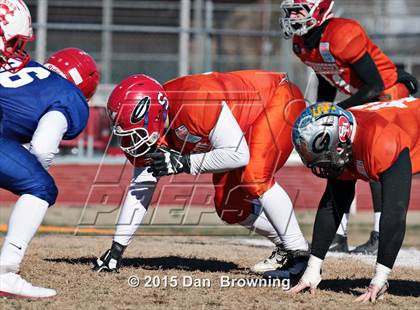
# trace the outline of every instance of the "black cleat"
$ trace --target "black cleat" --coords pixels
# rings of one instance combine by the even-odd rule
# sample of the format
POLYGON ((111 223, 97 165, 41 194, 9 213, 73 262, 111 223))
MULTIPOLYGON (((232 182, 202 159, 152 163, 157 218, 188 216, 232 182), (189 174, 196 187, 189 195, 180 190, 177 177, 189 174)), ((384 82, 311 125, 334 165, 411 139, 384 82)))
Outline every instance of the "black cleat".
POLYGON ((373 231, 372 231, 370 235, 370 236, 369 240, 365 243, 356 247, 354 250, 350 251, 351 254, 375 255, 376 255, 378 251, 379 239, 379 232, 373 231))
POLYGON ((329 248, 329 252, 347 253, 349 252, 347 240, 347 237, 339 234, 336 234, 329 248))
POLYGON ((102 256, 95 261, 94 262, 94 266, 92 270, 98 272, 114 272, 118 273, 119 271, 120 264, 122 257, 122 255, 126 247, 116 242, 113 242, 111 249, 107 250, 102 256))
POLYGON ((290 279, 292 285, 296 285, 299 280, 303 274, 306 269, 310 255, 309 251, 297 250, 292 251, 287 251, 287 261, 284 266, 276 270, 268 271, 263 274, 263 278, 268 279, 290 279))

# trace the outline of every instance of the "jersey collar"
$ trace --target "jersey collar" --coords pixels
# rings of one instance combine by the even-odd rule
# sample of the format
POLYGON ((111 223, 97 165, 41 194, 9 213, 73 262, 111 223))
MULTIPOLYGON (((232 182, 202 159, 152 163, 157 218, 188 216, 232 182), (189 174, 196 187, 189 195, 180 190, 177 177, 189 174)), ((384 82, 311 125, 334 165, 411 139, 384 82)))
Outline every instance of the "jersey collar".
POLYGON ((304 44, 305 48, 310 49, 318 48, 320 44, 320 41, 325 29, 329 23, 331 19, 327 20, 318 27, 315 28, 310 31, 305 35, 303 36, 304 44))

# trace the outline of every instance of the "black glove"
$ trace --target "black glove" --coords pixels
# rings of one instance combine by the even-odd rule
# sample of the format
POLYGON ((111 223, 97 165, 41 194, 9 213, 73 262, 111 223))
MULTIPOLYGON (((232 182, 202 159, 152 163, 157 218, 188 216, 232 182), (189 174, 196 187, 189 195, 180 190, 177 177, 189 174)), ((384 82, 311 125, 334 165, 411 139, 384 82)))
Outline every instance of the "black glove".
POLYGON ((190 173, 190 159, 189 155, 182 155, 178 152, 174 150, 168 149, 164 149, 160 148, 153 153, 146 154, 145 156, 146 166, 149 167, 147 171, 152 173, 154 177, 158 177, 177 174, 182 173, 190 173))
POLYGON ((419 88, 419 83, 415 77, 409 73, 402 69, 398 69, 398 78, 397 82, 403 83, 408 89, 411 95, 412 95, 416 94, 419 88))

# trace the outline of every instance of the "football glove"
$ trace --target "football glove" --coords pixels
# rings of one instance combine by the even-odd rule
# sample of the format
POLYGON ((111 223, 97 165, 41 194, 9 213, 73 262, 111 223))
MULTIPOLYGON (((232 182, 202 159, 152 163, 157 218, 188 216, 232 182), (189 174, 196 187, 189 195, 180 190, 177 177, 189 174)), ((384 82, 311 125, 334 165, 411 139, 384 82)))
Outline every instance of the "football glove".
POLYGON ((155 152, 145 155, 146 166, 149 167, 147 171, 152 173, 154 177, 159 177, 177 174, 182 173, 190 173, 190 159, 189 155, 181 155, 181 153, 171 149, 166 149, 160 148, 155 152))
POLYGON ((111 249, 109 249, 99 258, 94 262, 94 266, 92 270, 98 272, 114 272, 118 273, 123 253, 126 247, 114 241, 112 245, 111 249))

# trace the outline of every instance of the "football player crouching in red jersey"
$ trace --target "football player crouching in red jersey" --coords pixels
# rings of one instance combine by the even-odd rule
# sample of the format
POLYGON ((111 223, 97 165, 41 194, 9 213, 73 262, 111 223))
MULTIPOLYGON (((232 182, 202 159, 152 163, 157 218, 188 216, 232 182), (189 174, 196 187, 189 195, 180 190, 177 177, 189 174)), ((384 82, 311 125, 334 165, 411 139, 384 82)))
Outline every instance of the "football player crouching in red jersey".
POLYGON ((403 242, 405 233, 406 217, 409 203, 412 175, 420 172, 420 99, 408 98, 395 101, 371 103, 353 108, 347 111, 335 105, 327 104, 317 104, 307 108, 297 120, 293 128, 293 143, 303 162, 317 176, 328 179, 327 186, 319 204, 314 226, 311 256, 307 268, 298 285, 290 291, 296 293, 306 288, 315 289, 321 280, 321 266, 344 212, 348 209, 354 197, 356 181, 360 179, 366 181, 372 180, 381 184, 382 215, 379 229, 380 236, 375 274, 366 293, 357 298, 357 302, 373 302, 384 294, 388 286, 387 280, 403 242))
POLYGON ((274 175, 285 163, 293 148, 291 141, 291 127, 293 122, 306 106, 299 89, 288 81, 285 74, 259 70, 204 74, 181 77, 161 85, 146 75, 131 76, 115 88, 108 101, 108 110, 114 126, 114 133, 121 137, 121 147, 135 167, 133 180, 120 214, 112 247, 96 263, 95 269, 99 271, 117 271, 122 253, 131 240, 149 206, 155 186, 160 177, 181 173, 196 175, 203 173, 212 173, 215 191, 214 204, 221 219, 230 224, 240 224, 270 239, 277 247, 272 258, 253 267, 253 271, 260 273, 278 268, 285 268, 285 278, 290 266, 296 266, 299 274, 306 268, 308 247, 294 215, 292 204, 287 194, 274 179, 274 175), (169 129, 164 133, 164 123, 169 117, 169 129), (145 167, 146 160, 150 168, 145 167))

